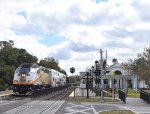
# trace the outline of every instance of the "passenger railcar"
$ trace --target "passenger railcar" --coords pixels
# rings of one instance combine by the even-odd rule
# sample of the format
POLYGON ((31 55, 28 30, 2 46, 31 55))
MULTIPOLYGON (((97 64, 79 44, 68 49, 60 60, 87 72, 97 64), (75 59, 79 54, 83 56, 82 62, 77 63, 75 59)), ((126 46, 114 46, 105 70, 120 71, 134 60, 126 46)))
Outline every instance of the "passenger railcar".
POLYGON ((15 95, 27 95, 31 94, 32 91, 38 89, 46 88, 51 87, 64 86, 66 83, 66 75, 63 74, 55 70, 46 68, 33 63, 23 63, 25 64, 21 64, 16 70, 14 74, 13 85, 13 91, 15 95))

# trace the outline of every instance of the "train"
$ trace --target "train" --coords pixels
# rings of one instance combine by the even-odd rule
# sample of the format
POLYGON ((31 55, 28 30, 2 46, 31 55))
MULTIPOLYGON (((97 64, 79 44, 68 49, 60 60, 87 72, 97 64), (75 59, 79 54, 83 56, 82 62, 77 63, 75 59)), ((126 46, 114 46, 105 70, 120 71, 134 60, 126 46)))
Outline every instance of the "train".
POLYGON ((66 84, 66 75, 61 73, 60 72, 53 69, 46 68, 42 66, 39 66, 35 63, 22 63, 15 71, 13 81, 13 91, 14 95, 31 95, 31 94, 34 90, 48 88, 52 87, 65 86, 66 84))

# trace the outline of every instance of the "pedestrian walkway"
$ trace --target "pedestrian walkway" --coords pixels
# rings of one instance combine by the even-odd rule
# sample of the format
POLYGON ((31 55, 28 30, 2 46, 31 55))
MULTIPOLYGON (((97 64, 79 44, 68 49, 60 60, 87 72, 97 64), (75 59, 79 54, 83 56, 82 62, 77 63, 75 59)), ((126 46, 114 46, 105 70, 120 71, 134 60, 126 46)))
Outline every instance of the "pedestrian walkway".
POLYGON ((1 91, 0 94, 0 100, 8 98, 13 94, 13 91, 11 90, 7 90, 9 91, 1 91))
MULTIPOLYGON (((87 95, 87 89, 81 88, 77 87, 79 88, 74 89, 76 90, 72 92, 69 97, 74 97, 75 94, 75 97, 86 97, 87 95)), ((92 92, 89 88, 89 97, 93 97, 96 96, 95 92, 92 92)))
POLYGON ((128 110, 130 110, 136 113, 137 114, 150 114, 150 104, 148 104, 141 99, 139 98, 127 98, 126 100, 126 104, 122 104, 122 108, 123 107, 128 110))
MULTIPOLYGON (((78 112, 82 113, 86 113, 87 114, 91 112, 89 111, 94 111, 90 114, 99 114, 97 113, 103 111, 116 110, 114 109, 119 110, 130 110, 134 112, 136 114, 150 114, 150 104, 148 104, 141 99, 139 98, 126 98, 126 104, 125 104, 122 102, 118 104, 116 103, 109 103, 105 104, 107 103, 94 102, 96 103, 92 102, 94 103, 88 102, 81 102, 81 105, 72 104, 72 106, 68 106, 68 108, 66 108, 66 113, 68 110, 68 114, 70 114, 77 111, 78 112), (89 107, 90 108, 85 108, 85 107, 89 107), (73 112, 70 111, 72 110, 73 112), (83 106, 83 110, 82 108, 83 106)), ((73 91, 70 96, 71 97, 73 97, 75 94, 75 97, 86 97, 87 95, 87 91, 86 89, 76 88, 74 93, 73 91)), ((89 90, 89 97, 94 97, 95 95, 95 93, 89 90)))
POLYGON ((0 91, 0 95, 9 94, 13 94, 13 91, 12 90, 8 90, 6 91, 0 91))

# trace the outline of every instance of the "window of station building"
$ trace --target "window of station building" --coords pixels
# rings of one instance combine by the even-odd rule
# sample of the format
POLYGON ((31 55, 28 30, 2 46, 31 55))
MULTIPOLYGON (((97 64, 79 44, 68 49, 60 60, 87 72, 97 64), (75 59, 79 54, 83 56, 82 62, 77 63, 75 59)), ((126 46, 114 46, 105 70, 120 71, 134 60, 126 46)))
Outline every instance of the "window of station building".
POLYGON ((118 70, 117 69, 114 73, 116 74, 114 75, 122 75, 122 72, 118 70))

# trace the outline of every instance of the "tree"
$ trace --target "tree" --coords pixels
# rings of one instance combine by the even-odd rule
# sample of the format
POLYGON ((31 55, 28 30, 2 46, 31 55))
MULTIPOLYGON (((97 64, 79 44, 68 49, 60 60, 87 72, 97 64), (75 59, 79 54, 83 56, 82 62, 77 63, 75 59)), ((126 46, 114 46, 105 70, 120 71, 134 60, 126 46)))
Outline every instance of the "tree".
POLYGON ((145 48, 144 49, 144 50, 142 54, 139 53, 136 60, 135 61, 134 66, 135 64, 134 70, 137 71, 138 75, 139 73, 140 78, 145 80, 146 82, 149 81, 150 81, 150 69, 149 71, 150 67, 150 46, 145 48))
POLYGON ((54 69, 58 71, 61 71, 60 67, 57 65, 59 64, 58 60, 57 60, 52 57, 49 57, 45 58, 41 60, 40 61, 38 65, 43 66, 47 68, 54 69))
POLYGON ((47 68, 54 69, 60 72, 61 73, 65 74, 67 77, 67 74, 65 70, 60 68, 59 65, 59 64, 58 60, 53 57, 49 57, 45 58, 41 60, 40 61, 38 64, 39 66, 43 66, 47 68))
POLYGON ((77 76, 70 76, 68 77, 69 83, 74 83, 78 81, 79 79, 79 77, 77 76))
POLYGON ((123 63, 126 68, 129 69, 138 75, 140 78, 141 79, 145 80, 146 82, 150 81, 150 69, 149 71, 150 67, 150 46, 145 48, 144 49, 142 53, 138 53, 137 58, 133 59, 134 60, 129 60, 129 62, 123 63))
POLYGON ((67 74, 65 70, 64 69, 60 69, 60 71, 61 73, 66 75, 67 77, 67 74))
POLYGON ((37 63, 37 59, 38 61, 37 57, 34 56, 30 54, 24 49, 18 49, 18 53, 19 51, 18 56, 17 62, 18 60, 19 65, 22 63, 37 63))

